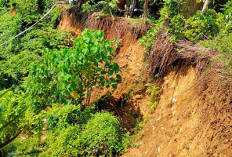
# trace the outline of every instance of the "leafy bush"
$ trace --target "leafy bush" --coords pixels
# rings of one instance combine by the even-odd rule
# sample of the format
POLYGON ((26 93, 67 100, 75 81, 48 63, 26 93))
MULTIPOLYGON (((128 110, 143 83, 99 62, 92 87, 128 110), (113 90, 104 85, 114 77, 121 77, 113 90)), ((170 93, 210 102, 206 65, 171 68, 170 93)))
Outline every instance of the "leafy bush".
POLYGON ((67 47, 66 40, 67 33, 63 31, 59 31, 59 33, 56 29, 52 29, 51 27, 44 27, 40 29, 34 29, 32 30, 27 34, 23 37, 22 36, 21 41, 23 44, 21 51, 30 51, 34 53, 34 54, 38 54, 40 55, 44 52, 46 48, 51 49, 62 49, 67 47))
MULTIPOLYGON (((1 44, 6 41, 10 39, 9 38, 14 36, 20 33, 21 27, 21 17, 18 15, 12 16, 7 13, 6 13, 0 17, 0 42, 1 44)), ((0 47, 0 61, 4 59, 9 59, 12 55, 17 54, 20 50, 20 38, 13 40, 8 44, 0 47)))
POLYGON ((39 19, 41 15, 42 14, 46 13, 51 6, 53 5, 56 0, 36 0, 38 1, 32 0, 10 0, 11 5, 12 4, 16 4, 17 9, 17 13, 21 15, 22 19, 23 22, 25 27, 27 27, 31 24, 39 19))
POLYGON ((196 40, 211 39, 218 34, 220 30, 220 25, 217 20, 217 15, 216 11, 210 9, 203 12, 205 13, 201 14, 200 12, 197 12, 197 14, 191 17, 186 21, 186 25, 185 37, 191 41, 194 42, 198 41, 196 40))
POLYGON ((180 0, 165 0, 165 4, 168 8, 168 12, 170 16, 171 17, 172 17, 178 14, 179 12, 179 5, 183 2, 180 0))
MULTIPOLYGON (((15 84, 12 82, 13 80, 17 81, 21 81, 20 79, 23 77, 27 76, 30 65, 34 60, 36 58, 40 59, 39 58, 38 55, 27 51, 24 51, 19 54, 12 56, 10 61, 8 61, 4 60, 0 62, 0 76, 8 75, 7 76, 9 77, 4 77, 5 81, 3 82, 11 81, 6 84, 15 84), (11 80, 9 79, 10 77, 11 79, 11 80), (7 78, 7 81, 6 80, 7 78)), ((4 88, 4 84, 0 85, 0 89, 3 88, 4 88)))
POLYGON ((89 107, 82 110, 81 110, 80 106, 72 105, 71 104, 63 105, 53 104, 52 108, 51 109, 47 111, 43 111, 41 117, 43 119, 42 123, 43 123, 44 130, 48 130, 46 132, 41 134, 41 138, 45 140, 40 142, 45 146, 43 148, 45 151, 39 155, 42 156, 50 156, 48 155, 57 156, 70 156, 70 155, 74 156, 83 154, 83 152, 84 148, 82 143, 81 130, 82 126, 86 124, 91 117, 93 117, 93 113, 96 112, 89 107))
POLYGON ((9 1, 7 0, 0 0, 0 9, 2 7, 6 7, 9 3, 9 1))
POLYGON ((9 144, 12 140, 16 138, 21 131, 23 127, 22 119, 24 119, 24 112, 26 108, 26 106, 23 102, 24 98, 23 96, 25 94, 21 92, 17 93, 14 93, 11 89, 0 92, 0 149, 1 149, 9 144))
MULTIPOLYGON (((10 152, 10 154, 14 154, 14 156, 31 154, 41 156, 67 156, 79 154, 83 154, 84 147, 80 144, 81 140, 82 140, 80 136, 81 132, 81 127, 94 115, 92 115, 95 111, 90 107, 83 110, 80 109, 80 106, 72 105, 71 104, 63 105, 53 104, 51 108, 47 110, 44 110, 38 114, 31 114, 27 112, 25 113, 25 117, 23 125, 25 129, 23 136, 23 138, 18 138, 6 147, 6 152, 10 152), (30 117, 26 117, 27 114, 30 117), (40 151, 42 148, 43 152, 40 151)), ((31 109, 30 112, 34 112, 31 109)))
POLYGON ((213 48, 215 50, 222 52, 221 56, 220 54, 220 59, 224 61, 224 62, 227 66, 227 70, 229 75, 232 75, 232 33, 228 34, 230 35, 221 34, 212 40, 210 40, 202 41, 201 44, 202 45, 209 48, 213 48))
POLYGON ((92 117, 92 114, 96 112, 93 108, 89 107, 85 108, 86 109, 81 110, 80 105, 73 105, 69 104, 63 105, 53 104, 50 109, 46 111, 42 111, 41 116, 41 117, 43 120, 44 127, 48 130, 57 130, 57 127, 61 127, 58 125, 65 126, 66 124, 71 125, 77 124, 80 125, 86 124, 88 120, 92 117))
MULTIPOLYGON (((27 76, 30 65, 36 60, 40 60, 40 56, 46 47, 50 49, 59 48, 63 48, 67 47, 66 40, 67 33, 63 31, 56 30, 56 24, 58 19, 59 19, 61 7, 57 7, 41 22, 37 25, 31 30, 8 43, 0 47, 0 89, 4 89, 12 86, 13 85, 18 85, 22 80, 23 82, 23 77, 27 76)), ((25 4, 20 2, 16 5, 20 5, 19 6, 15 15, 11 15, 8 13, 3 14, 0 18, 0 44, 8 40, 24 30, 27 24, 29 24, 22 20, 25 16, 26 12, 20 12, 20 6, 25 4)), ((19 2, 11 0, 11 3, 19 2)), ((38 14, 38 18, 40 18, 42 14, 38 14)), ((30 5, 36 5, 38 4, 33 2, 34 3, 30 5)), ((29 16, 28 18, 32 18, 31 21, 34 17, 29 16)), ((50 1, 49 4, 53 4, 50 1)), ((31 1, 27 3, 32 3, 31 1)), ((9 9, 3 9, 8 10, 9 9)))
POLYGON ((127 134, 123 134, 123 131, 118 120, 108 112, 101 112, 103 113, 98 113, 90 120, 89 120, 81 134, 83 140, 83 144, 85 148, 84 153, 89 156, 113 156, 117 154, 121 154, 125 151, 129 141, 128 140, 127 134))
POLYGON ((52 132, 50 131, 47 136, 47 137, 44 142, 45 147, 45 150, 38 155, 42 157, 45 156, 79 156, 83 154, 83 146, 81 142, 81 138, 80 136, 81 130, 79 125, 69 125, 65 127, 58 127, 52 132))
POLYGON ((156 35, 158 31, 153 27, 152 26, 145 36, 143 36, 139 39, 139 43, 140 45, 145 47, 145 51, 148 52, 153 46, 155 38, 156 40, 156 35))
POLYGON ((169 30, 168 30, 173 36, 173 40, 179 40, 183 38, 184 38, 185 24, 185 20, 183 16, 184 15, 179 14, 175 16, 171 19, 169 26, 169 30))
MULTIPOLYGON (((67 109, 59 108, 64 111, 58 111, 58 115, 59 119, 56 127, 48 130, 47 132, 41 133, 39 138, 34 134, 24 139, 19 139, 15 140, 12 144, 7 147, 7 150, 12 152, 14 154, 19 154, 24 155, 34 153, 38 154, 38 156, 111 156, 120 155, 125 152, 127 147, 129 144, 129 138, 128 134, 123 131, 117 118, 107 112, 98 113, 88 116, 88 120, 84 123, 79 123, 71 124, 67 123, 68 115, 79 107, 72 105, 68 107, 63 106, 67 109), (39 152, 42 148, 43 152, 39 152)), ((46 116, 50 115, 55 116, 53 112, 57 111, 52 109, 53 111, 46 115, 46 116)), ((44 125, 45 129, 49 121, 45 119, 44 125)))
POLYGON ((173 40, 179 40, 184 38, 190 40, 191 42, 195 42, 199 40, 210 39, 211 39, 216 36, 220 31, 223 26, 223 19, 220 13, 217 13, 213 10, 206 10, 202 15, 199 11, 193 16, 186 20, 185 20, 183 15, 179 14, 171 18, 169 25, 169 31, 173 37, 173 40))
POLYGON ((101 9, 100 13, 108 14, 109 16, 109 14, 113 16, 113 11, 117 9, 117 6, 118 0, 112 0, 98 1, 97 3, 93 0, 89 0, 84 4, 82 6, 83 10, 86 11, 97 11, 95 10, 100 8, 101 9))
POLYGON ((164 0, 164 5, 162 9, 160 11, 160 16, 159 23, 163 23, 163 22, 167 21, 172 18, 176 15, 179 14, 180 5, 183 3, 182 0, 164 0))
POLYGON ((53 50, 53 51, 49 50, 43 54, 43 62, 38 64, 38 62, 33 65, 29 76, 30 80, 28 84, 28 92, 30 92, 35 102, 42 105, 56 102, 63 103, 70 101, 74 103, 82 104, 83 103, 89 104, 91 93, 94 88, 98 88, 109 87, 117 88, 117 84, 121 82, 121 76, 118 74, 120 70, 118 64, 112 62, 114 55, 114 51, 112 43, 108 40, 104 40, 104 33, 100 31, 90 31, 86 29, 83 32, 81 37, 74 41, 75 49, 67 49, 60 51, 53 50), (86 100, 84 103, 84 98, 86 100))
POLYGON ((225 4, 223 9, 224 13, 224 18, 226 23, 225 24, 226 28, 225 28, 227 32, 231 32, 232 30, 232 1, 231 0, 229 1, 225 4))
POLYGON ((141 130, 146 122, 146 120, 142 120, 141 118, 137 118, 136 121, 136 125, 134 130, 136 135, 140 130, 141 130))

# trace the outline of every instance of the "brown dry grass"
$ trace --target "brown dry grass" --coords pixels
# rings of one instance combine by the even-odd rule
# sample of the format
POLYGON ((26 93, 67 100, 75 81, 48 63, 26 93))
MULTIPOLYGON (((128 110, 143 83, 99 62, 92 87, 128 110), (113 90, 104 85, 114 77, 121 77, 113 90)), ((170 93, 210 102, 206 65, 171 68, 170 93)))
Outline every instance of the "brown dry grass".
POLYGON ((157 74, 161 77, 165 76, 167 70, 170 66, 187 65, 196 65, 198 66, 200 71, 203 71, 212 61, 212 56, 218 55, 217 54, 217 52, 213 51, 213 50, 202 47, 200 47, 196 46, 189 42, 185 40, 179 41, 175 43, 170 42, 171 38, 172 37, 168 37, 166 33, 160 33, 157 37, 157 39, 154 44, 154 46, 146 57, 148 61, 149 65, 148 67, 151 76, 155 76, 157 74))

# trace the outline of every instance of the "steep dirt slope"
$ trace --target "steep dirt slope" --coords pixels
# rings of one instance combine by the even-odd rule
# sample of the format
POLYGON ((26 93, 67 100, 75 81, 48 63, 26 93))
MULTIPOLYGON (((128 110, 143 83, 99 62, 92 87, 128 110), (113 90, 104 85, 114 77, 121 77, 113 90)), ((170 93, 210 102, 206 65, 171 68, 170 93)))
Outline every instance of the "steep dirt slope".
POLYGON ((191 67, 184 67, 176 73, 176 68, 170 71, 168 75, 164 78, 164 82, 162 85, 162 93, 160 99, 159 105, 155 112, 140 133, 141 138, 139 141, 140 147, 130 149, 129 152, 124 155, 125 157, 134 156, 152 156, 199 156, 231 156, 232 152, 232 101, 232 90, 231 85, 223 91, 216 91, 214 85, 215 79, 214 74, 210 75, 208 79, 202 82, 176 98, 176 102, 171 103, 174 96, 184 91, 193 85, 200 78, 198 69, 191 67))
MULTIPOLYGON (((232 152, 232 86, 231 82, 224 84, 217 73, 212 72, 205 78, 200 81, 202 74, 197 66, 183 65, 179 67, 172 65, 169 69, 163 79, 161 86, 161 93, 158 107, 152 115, 139 134, 139 148, 131 148, 124 156, 132 157, 147 156, 205 156, 230 156, 232 152), (173 97, 176 97, 176 102, 172 102, 173 97)), ((115 37, 121 40, 121 48, 116 51, 116 57, 114 61, 118 63, 121 69, 122 81, 117 90, 108 100, 110 105, 116 105, 112 108, 115 109, 120 117, 122 124, 129 129, 134 127, 136 122, 136 117, 149 114, 148 102, 150 98, 145 93, 145 84, 148 78, 145 68, 143 48, 138 46, 137 39, 143 35, 148 29, 146 26, 138 23, 132 23, 124 18, 117 18, 113 19, 109 17, 102 16, 96 20, 96 15, 86 17, 83 23, 83 16, 76 13, 75 11, 66 10, 58 29, 63 29, 73 31, 78 35, 84 28, 104 30, 107 39, 111 40, 115 37)), ((93 94, 93 101, 107 92, 107 90, 102 91, 95 91, 93 94)))

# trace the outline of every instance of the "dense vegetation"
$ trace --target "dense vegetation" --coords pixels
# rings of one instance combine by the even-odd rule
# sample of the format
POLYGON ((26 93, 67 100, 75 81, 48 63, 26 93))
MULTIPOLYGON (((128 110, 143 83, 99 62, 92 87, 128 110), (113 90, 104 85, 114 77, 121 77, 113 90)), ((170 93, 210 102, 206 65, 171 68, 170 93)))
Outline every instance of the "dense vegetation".
POLYGON ((198 10, 194 15, 189 17, 190 18, 185 18, 186 14, 181 14, 182 10, 179 6, 185 3, 185 1, 170 0, 166 0, 163 7, 160 11, 160 18, 154 23, 154 27, 151 28, 147 35, 142 37, 140 40, 141 45, 145 46, 147 53, 152 48, 157 35, 161 32, 166 31, 171 38, 173 43, 179 40, 187 40, 193 43, 201 45, 221 52, 220 58, 227 66, 228 70, 228 74, 231 74, 232 66, 231 65, 232 57, 231 48, 232 37, 231 39, 232 33, 231 26, 232 18, 231 13, 232 5, 232 1, 228 1, 227 3, 223 5, 219 12, 217 12, 213 9, 207 9, 203 11, 198 10))
MULTIPOLYGON (((45 19, 26 33, 0 47, 0 155, 17 156, 23 155, 54 156, 113 156, 123 154, 130 142, 128 133, 122 128, 118 119, 107 111, 99 111, 96 105, 91 102, 91 94, 95 89, 109 88, 113 90, 117 88, 117 84, 122 81, 118 64, 113 62, 115 46, 117 46, 116 42, 105 40, 104 32, 84 30, 81 37, 74 40, 68 39, 68 32, 56 30, 60 17, 61 6, 57 6, 45 19)), ((218 12, 212 9, 197 12, 188 18, 183 12, 181 6, 186 1, 174 0, 141 0, 135 5, 134 1, 127 0, 101 1, 81 1, 83 11, 91 12, 96 11, 112 16, 124 14, 131 17, 141 16, 144 22, 149 22, 152 26, 148 34, 140 39, 140 43, 145 46, 147 53, 153 47, 158 33, 165 31, 172 38, 172 42, 184 39, 222 52, 220 58, 227 66, 227 71, 231 75, 232 61, 232 0, 228 1, 218 12), (143 8, 144 12, 133 12, 133 6, 139 10, 143 8)), ((41 18, 53 5, 56 0, 0 0, 0 44, 28 28, 41 18)), ((147 93, 152 95, 150 106, 153 111, 156 107, 159 89, 156 85, 150 84, 147 93)), ((213 9, 214 4, 209 5, 213 9)))
MULTIPOLYGON (((87 30, 83 31, 82 37, 72 41, 68 41, 67 32, 55 30, 60 19, 60 14, 61 6, 58 6, 41 22, 25 34, 0 47, 0 114, 1 121, 0 126, 1 131, 0 136, 1 155, 27 155, 40 154, 40 156, 60 156, 106 154, 111 155, 120 154, 125 151, 127 143, 128 136, 121 127, 119 121, 111 114, 106 112, 98 113, 95 106, 90 104, 91 94, 94 89, 105 87, 115 89, 121 81, 119 66, 111 60, 114 58, 114 46, 112 42, 104 39, 104 34, 100 31, 91 31, 87 30), (68 44, 73 42, 73 46, 68 44), (88 134, 92 132, 95 134, 88 134)), ((46 1, 39 0, 35 3, 32 1, 1 1, 1 18, 0 23, 1 37, 0 42, 2 43, 26 29, 41 18, 52 6, 54 1, 46 1), (16 13, 13 11, 17 9, 16 13)))

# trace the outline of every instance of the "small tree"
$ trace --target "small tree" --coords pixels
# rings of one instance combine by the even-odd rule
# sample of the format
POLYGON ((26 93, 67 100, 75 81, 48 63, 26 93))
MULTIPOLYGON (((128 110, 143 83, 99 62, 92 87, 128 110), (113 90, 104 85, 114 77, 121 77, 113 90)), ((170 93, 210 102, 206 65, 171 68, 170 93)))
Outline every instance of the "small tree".
POLYGON ((143 14, 143 18, 147 18, 149 13, 148 10, 148 4, 149 0, 144 0, 144 4, 143 8, 144 10, 143 14))
POLYGON ((34 102, 38 104, 43 106, 47 104, 57 102, 62 104, 68 101, 74 104, 81 104, 85 103, 89 105, 91 96, 93 89, 97 88, 110 87, 117 88, 117 83, 121 83, 121 76, 117 73, 119 73, 119 65, 111 61, 114 57, 114 51, 113 47, 112 42, 104 39, 104 33, 100 31, 90 31, 86 29, 82 32, 82 37, 75 40, 73 49, 68 49, 60 51, 54 50, 47 50, 43 55, 43 62, 34 64, 29 76, 30 80, 28 84, 28 92, 32 94, 32 98, 34 98, 34 102))

